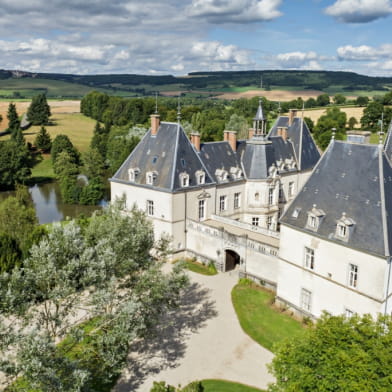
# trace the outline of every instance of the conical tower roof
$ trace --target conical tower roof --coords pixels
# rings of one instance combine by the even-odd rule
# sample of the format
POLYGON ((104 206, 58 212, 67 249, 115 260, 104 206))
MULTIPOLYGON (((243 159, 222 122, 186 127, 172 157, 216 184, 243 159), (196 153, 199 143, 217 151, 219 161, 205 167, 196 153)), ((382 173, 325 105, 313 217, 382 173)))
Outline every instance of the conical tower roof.
POLYGON ((259 105, 255 116, 253 120, 258 121, 264 121, 267 119, 264 116, 263 110, 262 107, 262 102, 260 98, 259 103, 259 105))

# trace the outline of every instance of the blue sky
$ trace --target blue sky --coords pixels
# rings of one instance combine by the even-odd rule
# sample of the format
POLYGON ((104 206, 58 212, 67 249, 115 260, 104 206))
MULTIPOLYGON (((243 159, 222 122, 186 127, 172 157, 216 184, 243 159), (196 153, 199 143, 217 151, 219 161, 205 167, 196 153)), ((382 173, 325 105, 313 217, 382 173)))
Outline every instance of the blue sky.
POLYGON ((372 75, 392 76, 392 0, 167 0, 163 2, 156 0, 87 0, 50 0, 0 0, 0 69, 20 69, 35 72, 57 72, 87 74, 96 73, 184 74, 195 71, 266 69, 310 69, 343 70, 372 75))

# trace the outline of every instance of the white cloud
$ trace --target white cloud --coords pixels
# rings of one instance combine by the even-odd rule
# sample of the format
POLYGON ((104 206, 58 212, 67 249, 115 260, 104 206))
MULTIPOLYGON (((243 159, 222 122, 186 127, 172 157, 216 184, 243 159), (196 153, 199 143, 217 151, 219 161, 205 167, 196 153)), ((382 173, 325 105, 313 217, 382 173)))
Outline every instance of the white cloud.
POLYGON ((312 51, 308 52, 303 52, 298 51, 292 52, 278 54, 275 58, 277 64, 281 67, 291 69, 301 69, 318 70, 322 68, 319 62, 325 60, 326 58, 317 54, 317 53, 312 51))
POLYGON ((333 4, 325 9, 326 13, 334 17, 341 22, 348 23, 365 23, 373 21, 380 18, 385 17, 392 13, 392 8, 390 0, 338 0, 333 4))
POLYGON ((225 1, 219 0, 192 0, 192 3, 188 9, 190 15, 199 17, 203 17, 212 22, 217 23, 236 23, 253 22, 268 21, 277 18, 283 14, 278 9, 282 2, 281 0, 229 0, 225 1))
POLYGON ((363 61, 376 60, 382 58, 392 58, 392 44, 385 44, 377 48, 365 45, 355 47, 351 45, 342 46, 337 49, 337 52, 339 60, 350 61, 363 61))

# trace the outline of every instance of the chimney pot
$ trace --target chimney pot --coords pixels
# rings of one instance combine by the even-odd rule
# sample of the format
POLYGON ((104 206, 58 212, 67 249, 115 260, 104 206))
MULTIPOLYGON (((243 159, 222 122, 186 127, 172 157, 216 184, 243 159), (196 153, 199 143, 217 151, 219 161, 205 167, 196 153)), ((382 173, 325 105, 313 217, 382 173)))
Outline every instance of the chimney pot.
POLYGON ((248 139, 252 139, 254 135, 254 128, 249 128, 248 137, 248 139))
POLYGON ((293 123, 293 121, 297 114, 297 109, 290 109, 289 116, 289 125, 290 127, 293 123))
POLYGON ((236 152, 237 142, 237 132, 233 131, 226 131, 228 134, 228 141, 233 151, 236 152))

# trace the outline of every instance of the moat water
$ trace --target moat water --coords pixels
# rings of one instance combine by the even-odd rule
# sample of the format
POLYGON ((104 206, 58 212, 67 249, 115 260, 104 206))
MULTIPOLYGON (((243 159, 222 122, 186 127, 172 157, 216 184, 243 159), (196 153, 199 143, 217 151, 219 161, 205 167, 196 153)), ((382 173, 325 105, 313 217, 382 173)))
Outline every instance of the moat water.
MULTIPOLYGON (((61 196, 59 185, 56 181, 51 183, 37 184, 29 188, 35 208, 37 217, 40 224, 49 223, 60 221, 70 218, 75 218, 82 214, 89 216, 96 210, 102 208, 107 202, 103 199, 100 204, 95 206, 71 205, 63 202, 61 196)), ((10 195, 14 195, 13 191, 0 193, 0 202, 10 195)))

